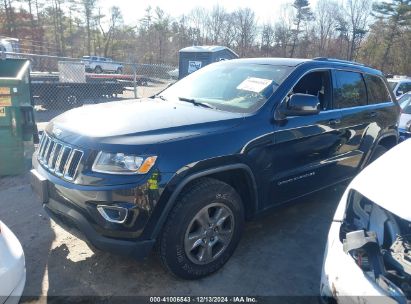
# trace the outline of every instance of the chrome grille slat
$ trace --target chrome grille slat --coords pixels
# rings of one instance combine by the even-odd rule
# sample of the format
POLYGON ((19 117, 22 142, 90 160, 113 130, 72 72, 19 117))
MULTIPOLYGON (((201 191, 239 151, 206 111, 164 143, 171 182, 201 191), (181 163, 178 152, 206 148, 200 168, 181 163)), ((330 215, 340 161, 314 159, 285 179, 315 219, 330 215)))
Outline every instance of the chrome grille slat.
POLYGON ((54 142, 53 147, 50 153, 50 157, 48 158, 47 167, 50 169, 52 169, 52 164, 55 152, 55 151, 57 144, 55 143, 54 142))
POLYGON ((39 154, 39 158, 41 161, 44 157, 44 152, 48 143, 48 139, 49 140, 47 136, 44 136, 44 139, 42 144, 40 148, 39 154))
POLYGON ((44 133, 38 148, 38 154, 37 156, 39 161, 47 170, 64 179, 71 181, 75 179, 81 160, 83 156, 83 151, 76 149, 57 140, 51 137, 44 133))
POLYGON ((51 157, 51 154, 54 148, 55 144, 56 143, 52 140, 50 140, 50 141, 45 154, 44 163, 45 166, 48 167, 49 161, 51 157))
POLYGON ((70 153, 69 154, 66 162, 65 163, 64 170, 63 174, 64 178, 67 178, 67 172, 73 157, 73 149, 70 149, 70 153))
POLYGON ((62 146, 62 147, 56 161, 55 167, 55 171, 58 176, 61 173, 59 168, 61 167, 61 160, 64 153, 66 147, 62 146))
POLYGON ((83 152, 79 150, 75 149, 73 149, 71 153, 70 160, 68 161, 66 165, 67 167, 65 171, 64 177, 67 179, 73 179, 80 163, 81 157, 82 159, 83 152))
POLYGON ((44 165, 45 164, 46 166, 47 162, 47 156, 49 153, 50 146, 52 142, 50 138, 49 138, 46 143, 46 146, 44 150, 42 160, 44 165))

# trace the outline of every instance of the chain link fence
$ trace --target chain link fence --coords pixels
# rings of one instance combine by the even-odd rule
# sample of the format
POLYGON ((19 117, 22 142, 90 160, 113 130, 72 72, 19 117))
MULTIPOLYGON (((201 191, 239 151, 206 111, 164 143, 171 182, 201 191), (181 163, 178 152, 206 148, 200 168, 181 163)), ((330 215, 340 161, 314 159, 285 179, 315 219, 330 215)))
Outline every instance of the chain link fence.
POLYGON ((117 62, 94 56, 77 59, 72 58, 30 54, 13 54, 13 56, 30 60, 31 64, 30 81, 31 91, 35 106, 35 114, 37 122, 45 122, 72 108, 111 101, 149 97, 154 95, 176 81, 178 77, 178 69, 172 65, 143 64, 124 62, 117 62))

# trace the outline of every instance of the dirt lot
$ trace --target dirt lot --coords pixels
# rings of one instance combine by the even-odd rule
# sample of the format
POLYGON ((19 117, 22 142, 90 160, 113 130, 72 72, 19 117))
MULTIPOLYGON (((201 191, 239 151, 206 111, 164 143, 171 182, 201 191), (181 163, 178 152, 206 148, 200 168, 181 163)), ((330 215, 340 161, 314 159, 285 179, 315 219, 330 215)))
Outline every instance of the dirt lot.
POLYGON ((84 242, 67 233, 48 218, 30 188, 27 175, 17 177, 0 179, 0 219, 13 230, 23 245, 26 254, 27 278, 23 302, 44 302, 48 300, 42 296, 100 296, 111 297, 121 295, 148 295, 152 296, 165 295, 249 295, 312 296, 309 302, 317 303, 322 257, 326 237, 331 219, 345 186, 340 185, 299 200, 293 204, 274 211, 257 220, 247 224, 245 234, 234 255, 222 270, 211 276, 197 281, 184 281, 174 278, 162 269, 157 258, 153 255, 141 262, 100 252, 94 254, 84 242))

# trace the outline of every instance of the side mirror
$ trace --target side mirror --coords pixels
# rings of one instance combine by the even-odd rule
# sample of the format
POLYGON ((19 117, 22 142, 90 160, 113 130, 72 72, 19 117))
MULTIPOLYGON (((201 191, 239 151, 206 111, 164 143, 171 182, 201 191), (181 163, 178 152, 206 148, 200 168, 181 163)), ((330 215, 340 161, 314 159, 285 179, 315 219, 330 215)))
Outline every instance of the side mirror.
POLYGON ((284 117, 289 116, 302 116, 318 114, 320 112, 319 108, 320 104, 318 97, 313 95, 297 93, 290 96, 288 102, 283 105, 279 110, 280 114, 284 117))

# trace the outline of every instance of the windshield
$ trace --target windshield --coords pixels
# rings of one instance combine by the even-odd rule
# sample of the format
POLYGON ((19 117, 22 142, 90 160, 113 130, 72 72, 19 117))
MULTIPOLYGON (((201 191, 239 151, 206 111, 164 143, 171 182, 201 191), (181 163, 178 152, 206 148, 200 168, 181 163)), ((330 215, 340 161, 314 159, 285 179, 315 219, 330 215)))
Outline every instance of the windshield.
POLYGON ((293 67, 231 62, 227 61, 218 63, 211 64, 186 77, 161 93, 161 97, 167 100, 190 100, 198 104, 203 103, 220 110, 244 113, 249 113, 253 112, 262 106, 289 74, 293 67))
POLYGON ((394 91, 396 84, 397 86, 397 82, 392 81, 388 81, 389 85, 392 91, 393 89, 394 91))

